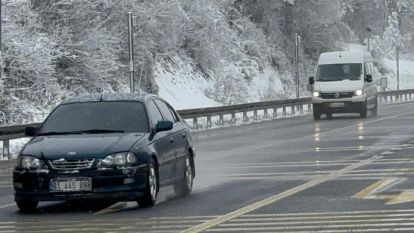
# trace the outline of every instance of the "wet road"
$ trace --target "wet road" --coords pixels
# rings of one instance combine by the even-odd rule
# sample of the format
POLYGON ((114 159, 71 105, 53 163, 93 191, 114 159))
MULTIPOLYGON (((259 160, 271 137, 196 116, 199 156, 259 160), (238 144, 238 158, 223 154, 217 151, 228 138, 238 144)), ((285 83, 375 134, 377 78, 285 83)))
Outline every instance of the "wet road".
POLYGON ((308 116, 256 123, 237 127, 205 131, 196 134, 197 142, 197 175, 193 194, 185 198, 174 198, 171 188, 162 188, 159 203, 151 209, 139 209, 135 202, 117 203, 113 205, 76 203, 41 203, 38 214, 20 214, 13 202, 10 174, 5 163, 0 165, 0 232, 139 232, 277 232, 414 232, 414 102, 381 106, 378 117, 364 119, 351 115, 334 117, 334 119, 315 122, 308 116))

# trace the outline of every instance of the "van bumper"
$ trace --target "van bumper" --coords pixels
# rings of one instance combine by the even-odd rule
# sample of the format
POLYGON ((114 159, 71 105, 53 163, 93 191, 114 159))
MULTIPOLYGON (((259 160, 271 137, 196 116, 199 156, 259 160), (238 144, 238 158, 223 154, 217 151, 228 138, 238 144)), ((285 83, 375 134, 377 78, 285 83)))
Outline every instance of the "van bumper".
POLYGON ((366 106, 365 102, 351 102, 347 101, 345 102, 341 102, 321 103, 314 103, 313 105, 313 109, 315 110, 317 109, 319 113, 323 114, 344 113, 361 113, 366 107, 366 106))
POLYGON ((366 108, 366 95, 361 95, 363 96, 355 96, 351 98, 333 99, 329 99, 315 98, 315 97, 312 99, 313 107, 317 111, 322 114, 347 113, 359 113, 363 112, 366 108))

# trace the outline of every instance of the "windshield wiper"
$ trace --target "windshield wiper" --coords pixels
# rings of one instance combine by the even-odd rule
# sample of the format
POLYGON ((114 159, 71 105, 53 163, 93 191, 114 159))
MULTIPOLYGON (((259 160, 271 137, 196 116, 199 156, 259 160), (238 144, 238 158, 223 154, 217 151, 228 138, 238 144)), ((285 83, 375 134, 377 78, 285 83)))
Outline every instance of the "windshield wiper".
POLYGON ((92 129, 88 130, 84 130, 75 132, 78 133, 83 134, 83 133, 87 134, 91 134, 108 133, 125 133, 125 131, 121 130, 115 130, 99 129, 92 129))
POLYGON ((53 131, 49 132, 41 133, 37 134, 37 136, 42 136, 57 135, 61 135, 76 134, 81 134, 81 132, 60 132, 53 131))
POLYGON ((38 136, 42 136, 57 135, 63 135, 80 134, 92 134, 109 133, 123 133, 126 131, 119 130, 115 130, 97 129, 91 129, 89 130, 74 131, 68 132, 57 132, 53 131, 51 132, 39 133, 38 136))

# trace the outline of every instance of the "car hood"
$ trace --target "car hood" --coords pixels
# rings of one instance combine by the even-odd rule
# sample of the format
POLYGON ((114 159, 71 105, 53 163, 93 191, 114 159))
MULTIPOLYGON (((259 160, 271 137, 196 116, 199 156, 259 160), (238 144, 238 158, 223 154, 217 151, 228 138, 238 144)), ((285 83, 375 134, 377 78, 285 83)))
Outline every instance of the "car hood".
POLYGON ((137 144, 143 144, 145 143, 143 139, 145 135, 144 133, 116 133, 114 134, 93 134, 71 135, 47 136, 40 136, 32 139, 24 148, 21 153, 23 155, 28 155, 45 158, 51 160, 65 158, 76 159, 105 157, 105 156, 113 153, 129 151, 131 147, 137 144))
POLYGON ((320 92, 352 92, 359 89, 362 90, 364 86, 364 83, 360 80, 342 80, 342 81, 322 82, 316 82, 314 90, 320 92))

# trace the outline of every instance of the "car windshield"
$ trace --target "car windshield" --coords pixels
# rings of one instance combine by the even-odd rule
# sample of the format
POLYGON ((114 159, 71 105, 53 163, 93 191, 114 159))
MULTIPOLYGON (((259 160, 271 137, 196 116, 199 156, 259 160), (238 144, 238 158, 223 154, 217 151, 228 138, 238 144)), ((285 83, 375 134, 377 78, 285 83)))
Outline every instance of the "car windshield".
POLYGON ((149 132, 148 122, 144 105, 139 102, 123 102, 115 101, 113 102, 101 102, 81 103, 67 104, 59 106, 47 119, 40 130, 40 134, 55 134, 78 133, 106 133, 129 132, 149 132))
POLYGON ((332 81, 353 80, 361 80, 362 64, 354 63, 356 64, 335 64, 319 65, 318 70, 317 79, 315 80, 320 81, 332 81))

